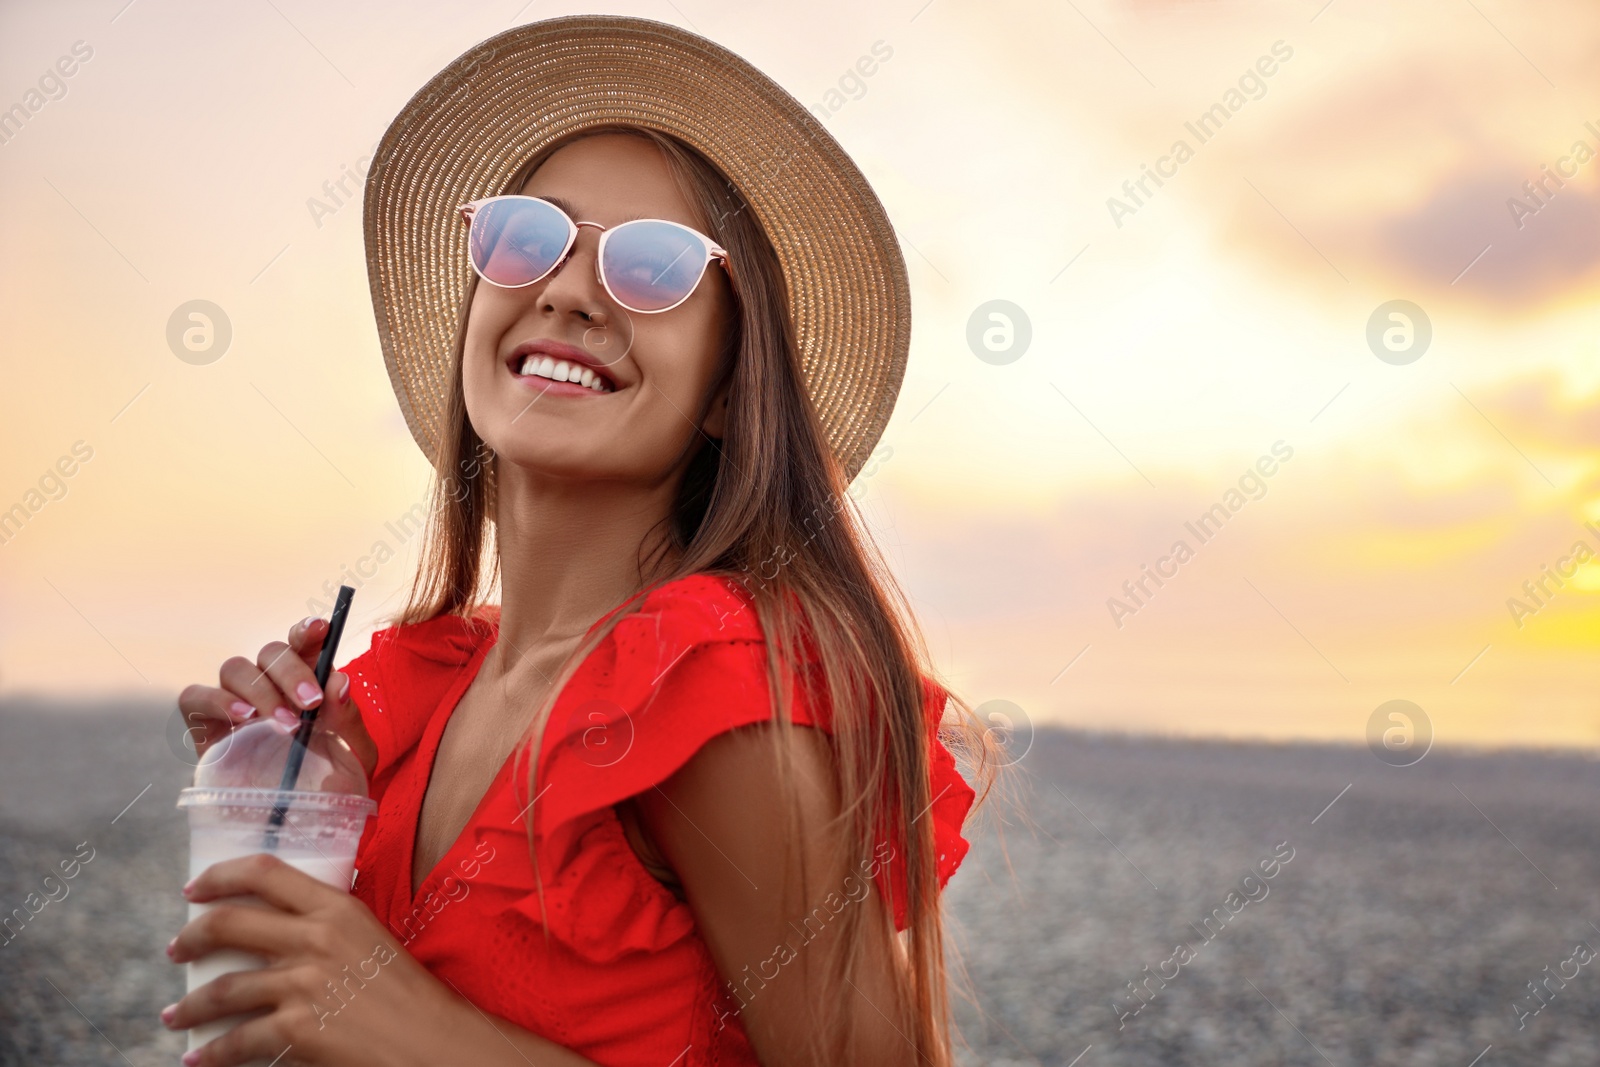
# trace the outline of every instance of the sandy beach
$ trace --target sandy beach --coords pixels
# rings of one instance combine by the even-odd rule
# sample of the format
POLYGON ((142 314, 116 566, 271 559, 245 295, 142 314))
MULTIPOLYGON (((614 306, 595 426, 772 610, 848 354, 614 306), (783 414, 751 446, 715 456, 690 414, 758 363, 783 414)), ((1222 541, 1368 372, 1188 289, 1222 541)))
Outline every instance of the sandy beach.
MULTIPOLYGON (((1600 764, 1578 756, 1526 753, 1475 755, 1436 750, 1413 768, 1387 767, 1361 747, 1248 745, 1041 731, 1015 769, 1016 796, 971 831, 976 845, 947 891, 951 931, 976 1003, 957 1003, 967 1064, 1151 1067, 1158 1065, 1585 1065, 1600 1062, 1600 966, 1575 963, 1579 943, 1600 948, 1600 764)), ((0 1065, 176 1064, 184 1042, 160 1026, 155 1013, 181 993, 182 974, 161 952, 182 921, 186 830, 174 799, 193 771, 167 739, 171 708, 12 703, 0 704, 0 908, 10 914, 67 862, 77 868, 44 906, 0 935, 0 1065)))

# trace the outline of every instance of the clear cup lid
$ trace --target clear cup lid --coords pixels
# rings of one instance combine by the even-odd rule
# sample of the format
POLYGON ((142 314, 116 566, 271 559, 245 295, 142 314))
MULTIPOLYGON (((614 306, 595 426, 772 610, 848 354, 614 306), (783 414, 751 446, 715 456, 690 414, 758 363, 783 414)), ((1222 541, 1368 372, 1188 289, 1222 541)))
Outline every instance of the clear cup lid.
POLYGON ((294 730, 272 719, 250 721, 210 745, 195 770, 194 789, 184 793, 227 794, 277 792, 286 787, 296 794, 316 794, 363 799, 369 797, 367 776, 359 759, 345 740, 318 723, 313 730, 294 783, 282 782, 293 744, 294 730))

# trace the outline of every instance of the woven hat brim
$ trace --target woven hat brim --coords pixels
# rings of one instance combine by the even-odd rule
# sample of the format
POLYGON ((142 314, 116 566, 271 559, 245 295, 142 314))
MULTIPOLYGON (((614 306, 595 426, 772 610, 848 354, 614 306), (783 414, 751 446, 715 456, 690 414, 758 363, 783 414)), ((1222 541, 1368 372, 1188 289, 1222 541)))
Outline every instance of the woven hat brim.
POLYGON ((768 235, 785 274, 802 378, 846 481, 854 478, 884 431, 904 375, 912 326, 909 285, 898 241, 881 203, 853 161, 807 109, 754 66, 720 45, 666 23, 621 16, 581 15, 533 22, 480 42, 439 72, 403 108, 380 142, 365 184, 364 230, 369 282, 385 362, 405 419, 417 443, 431 459, 437 452, 449 391, 449 356, 470 272, 457 205, 501 191, 534 152, 575 131, 616 121, 672 133, 708 157, 744 196, 768 235))

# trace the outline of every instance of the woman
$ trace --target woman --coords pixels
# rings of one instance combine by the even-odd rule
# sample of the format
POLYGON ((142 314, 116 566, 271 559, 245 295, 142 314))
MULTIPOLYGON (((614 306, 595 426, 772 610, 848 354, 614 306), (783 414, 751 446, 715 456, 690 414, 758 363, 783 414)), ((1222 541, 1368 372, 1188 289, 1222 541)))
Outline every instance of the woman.
MULTIPOLYGON (((951 1057, 938 893, 968 848, 959 833, 976 796, 937 734, 945 702, 906 606, 844 501, 845 488, 872 451, 903 373, 908 304, 892 233, 865 181, 798 103, 737 57, 694 35, 645 20, 582 16, 526 25, 469 50, 411 102, 382 143, 367 188, 368 253, 385 352, 405 412, 438 471, 428 546, 406 611, 321 692, 311 672, 327 623, 306 619, 255 659, 224 663, 218 687, 189 687, 179 704, 214 737, 256 715, 292 720, 307 706, 347 739, 368 769, 379 810, 363 839, 353 894, 341 893, 266 855, 215 864, 184 889, 194 903, 254 892, 272 908, 219 907, 184 927, 168 951, 180 963, 225 946, 264 954, 271 966, 204 985, 162 1013, 173 1029, 244 1011, 262 1012, 184 1059, 211 1067, 257 1060, 315 1064, 948 1064, 951 1057), (448 360, 432 354, 414 305, 432 302, 440 320, 456 296, 427 278, 468 277, 448 360), (467 268, 418 205, 464 202, 467 268), (466 157, 505 159, 509 177, 458 175, 466 157)), ((946 729, 990 776, 989 741, 959 699, 960 723, 946 729)))

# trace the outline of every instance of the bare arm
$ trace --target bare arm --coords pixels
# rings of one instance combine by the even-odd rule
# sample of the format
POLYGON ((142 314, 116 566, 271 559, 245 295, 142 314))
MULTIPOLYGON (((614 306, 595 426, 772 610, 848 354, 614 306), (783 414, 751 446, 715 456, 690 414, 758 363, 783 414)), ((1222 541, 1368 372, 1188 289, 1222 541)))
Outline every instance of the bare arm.
MULTIPOLYGON (((735 729, 708 742, 671 779, 636 798, 647 831, 676 873, 722 978, 749 989, 739 1016, 764 1067, 811 1067, 805 1052, 815 1006, 842 996, 857 1019, 859 1039, 846 1062, 896 1067, 916 1064, 911 1042, 888 1021, 893 997, 892 951, 887 934, 869 938, 867 967, 853 990, 828 988, 820 958, 826 942, 837 934, 840 923, 832 922, 804 943, 790 924, 821 903, 828 891, 838 892, 850 870, 826 867, 821 827, 840 810, 828 741, 821 731, 808 727, 793 728, 801 817, 808 830, 807 870, 812 872, 811 899, 799 906, 798 870, 785 886, 782 844, 786 817, 773 784, 776 770, 767 732, 778 728, 766 724, 735 729), (776 967, 777 977, 742 985, 760 968, 771 975, 775 950, 787 940, 798 949, 791 960, 776 967)), ((866 896, 848 907, 887 910, 874 885, 866 896)), ((886 920, 867 924, 872 931, 886 930, 886 920)))

